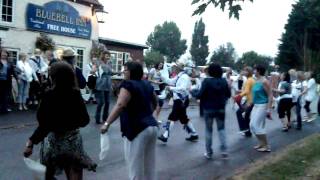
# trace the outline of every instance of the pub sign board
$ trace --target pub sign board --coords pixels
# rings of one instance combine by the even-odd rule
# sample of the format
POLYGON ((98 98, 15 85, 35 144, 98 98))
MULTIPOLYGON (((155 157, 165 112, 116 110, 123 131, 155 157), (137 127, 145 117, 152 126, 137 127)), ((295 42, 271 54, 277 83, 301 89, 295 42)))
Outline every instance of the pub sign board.
POLYGON ((91 37, 91 33, 92 29, 91 20, 89 17, 81 16, 77 10, 73 7, 65 2, 57 1, 51 1, 41 6, 30 3, 28 4, 26 14, 26 23, 27 29, 32 30, 39 31, 56 34, 81 38, 90 39, 91 37))

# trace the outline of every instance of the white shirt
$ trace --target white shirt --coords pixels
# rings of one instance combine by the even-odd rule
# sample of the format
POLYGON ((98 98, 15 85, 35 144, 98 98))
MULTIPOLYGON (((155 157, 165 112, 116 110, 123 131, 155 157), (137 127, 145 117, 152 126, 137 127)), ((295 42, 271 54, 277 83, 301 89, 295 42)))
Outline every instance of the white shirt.
POLYGON ((46 73, 48 69, 48 65, 47 65, 42 57, 39 57, 39 61, 40 60, 39 63, 40 66, 38 66, 38 64, 34 61, 35 60, 37 61, 38 61, 37 57, 34 56, 30 58, 29 62, 31 66, 32 69, 37 73, 46 74, 46 73), (33 59, 35 59, 33 61, 32 59, 33 59))
POLYGON ((27 60, 24 62, 21 60, 20 59, 17 63, 17 67, 21 70, 21 77, 22 79, 27 81, 30 82, 34 79, 37 80, 37 77, 35 73, 31 67, 31 66, 27 60))
MULTIPOLYGON (((86 79, 86 81, 88 81, 88 77, 92 74, 91 73, 93 66, 93 65, 91 62, 85 66, 84 71, 84 76, 86 79)), ((95 75, 98 76, 97 72, 95 72, 95 75)))
POLYGON ((185 72, 181 72, 174 78, 170 78, 172 79, 162 77, 164 82, 170 85, 174 86, 175 87, 170 87, 170 89, 173 93, 173 98, 174 100, 181 99, 181 97, 177 94, 179 94, 184 98, 188 97, 189 95, 189 90, 192 85, 190 78, 185 72))
POLYGON ((299 96, 303 91, 303 90, 306 85, 306 84, 307 83, 303 82, 297 80, 294 80, 291 84, 291 88, 292 100, 293 102, 297 102, 297 100, 299 96))
MULTIPOLYGON (((149 76, 152 81, 158 81, 158 83, 161 79, 161 74, 160 72, 156 72, 158 71, 154 68, 152 68, 149 73, 149 76)), ((154 90, 160 90, 160 88, 158 84, 151 82, 153 83, 151 83, 154 88, 154 90)))
POLYGON ((316 98, 317 94, 317 85, 314 78, 312 78, 308 80, 307 83, 307 92, 305 98, 305 100, 310 101, 310 102, 314 100, 316 98))

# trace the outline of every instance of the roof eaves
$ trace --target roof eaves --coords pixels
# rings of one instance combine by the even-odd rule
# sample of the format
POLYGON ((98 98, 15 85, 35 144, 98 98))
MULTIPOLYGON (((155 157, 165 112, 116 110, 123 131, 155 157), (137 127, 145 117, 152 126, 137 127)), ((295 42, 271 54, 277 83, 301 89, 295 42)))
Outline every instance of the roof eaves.
POLYGON ((141 44, 128 42, 114 39, 102 37, 99 37, 99 40, 106 41, 108 41, 118 43, 127 45, 136 46, 144 49, 148 49, 149 47, 149 46, 141 44))

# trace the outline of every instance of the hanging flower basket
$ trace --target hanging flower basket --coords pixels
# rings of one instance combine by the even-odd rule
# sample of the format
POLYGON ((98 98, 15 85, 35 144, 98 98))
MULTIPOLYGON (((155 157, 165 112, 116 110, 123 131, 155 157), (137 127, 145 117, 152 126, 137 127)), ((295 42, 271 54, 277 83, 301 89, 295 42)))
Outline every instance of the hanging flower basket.
POLYGON ((102 52, 107 50, 106 46, 103 44, 97 41, 92 41, 92 47, 91 51, 90 55, 91 53, 91 58, 99 58, 99 57, 102 52))
POLYGON ((40 35, 41 36, 37 37, 35 45, 36 47, 37 48, 44 52, 48 50, 53 50, 55 47, 55 43, 52 38, 48 36, 48 35, 44 33, 40 33, 40 35))

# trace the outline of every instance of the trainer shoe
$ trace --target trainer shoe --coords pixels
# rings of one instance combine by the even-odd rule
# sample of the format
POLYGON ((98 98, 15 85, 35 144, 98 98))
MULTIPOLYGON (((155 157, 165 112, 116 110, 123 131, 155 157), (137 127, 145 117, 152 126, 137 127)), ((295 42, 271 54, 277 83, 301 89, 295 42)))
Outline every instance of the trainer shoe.
POLYGON ((311 122, 315 120, 317 118, 313 117, 310 117, 312 118, 307 119, 306 122, 311 122))
POLYGON ((208 159, 212 159, 212 153, 206 153, 208 152, 204 153, 205 158, 208 159))
POLYGON ((229 156, 227 152, 223 152, 221 153, 222 159, 228 159, 229 156))
POLYGON ((199 139, 198 135, 189 135, 191 136, 185 139, 188 141, 197 141, 199 139))
POLYGON ((245 137, 251 137, 252 135, 253 134, 249 131, 246 131, 245 133, 245 137))
POLYGON ((168 141, 168 138, 167 138, 162 135, 158 137, 159 140, 165 143, 168 141))

